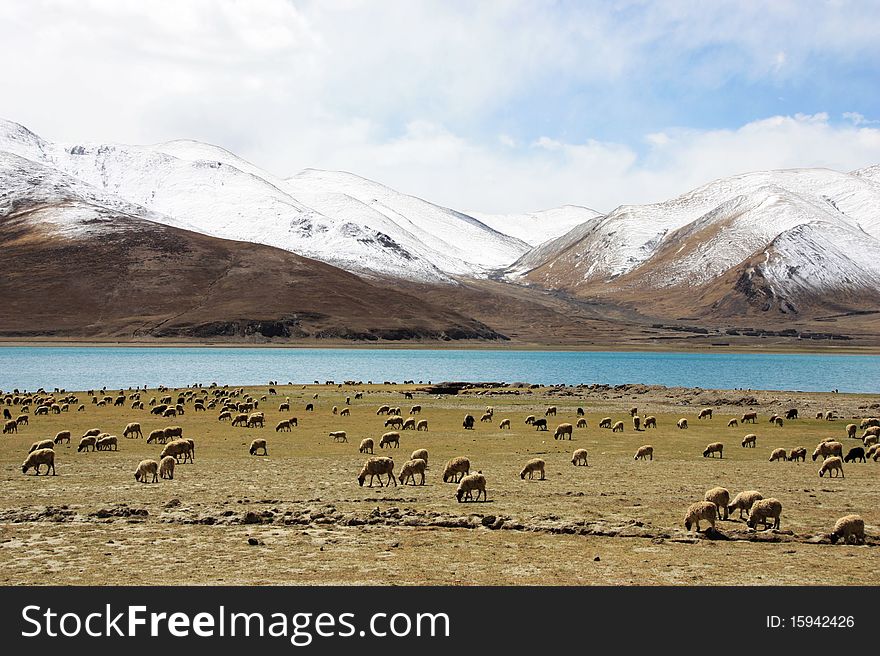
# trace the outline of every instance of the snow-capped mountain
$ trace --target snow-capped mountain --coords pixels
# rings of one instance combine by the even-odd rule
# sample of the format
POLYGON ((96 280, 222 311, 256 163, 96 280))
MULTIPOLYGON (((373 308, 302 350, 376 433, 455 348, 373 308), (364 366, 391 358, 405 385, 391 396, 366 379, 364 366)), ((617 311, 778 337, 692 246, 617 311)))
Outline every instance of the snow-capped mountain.
POLYGON ((683 297, 696 301, 710 286, 713 291, 703 301, 717 305, 727 292, 749 293, 761 310, 773 307, 792 312, 805 302, 839 294, 880 295, 880 261, 870 255, 880 251, 880 186, 874 180, 876 166, 850 174, 821 169, 786 170, 750 173, 717 180, 669 201, 645 206, 624 206, 575 228, 571 232, 528 253, 509 269, 509 277, 552 289, 562 289, 582 295, 623 296, 659 290, 683 290, 683 297), (762 291, 754 292, 758 280, 762 291))
POLYGON ((0 149, 61 171, 111 197, 146 209, 156 221, 201 232, 207 235, 274 246, 356 272, 432 282, 452 282, 451 276, 484 276, 491 270, 505 266, 527 251, 528 244, 492 229, 469 216, 406 195, 349 174, 308 170, 289 180, 279 179, 220 148, 186 140, 148 146, 97 144, 51 144, 16 124, 0 121, 0 149), (300 193, 317 208, 296 197, 300 193))
POLYGON ((470 215, 498 231, 518 238, 534 247, 564 235, 577 226, 597 217, 600 213, 592 209, 574 205, 565 205, 560 207, 535 212, 519 214, 488 214, 473 212, 469 212, 470 215))

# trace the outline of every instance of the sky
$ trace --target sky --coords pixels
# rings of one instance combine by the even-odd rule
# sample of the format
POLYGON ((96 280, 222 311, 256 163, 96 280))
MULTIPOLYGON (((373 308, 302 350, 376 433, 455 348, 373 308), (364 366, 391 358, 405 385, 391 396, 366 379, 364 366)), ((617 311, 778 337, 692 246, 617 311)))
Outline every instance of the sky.
POLYGON ((52 141, 146 143, 188 138, 222 146, 277 175, 289 176, 306 167, 346 170, 464 212, 512 213, 576 203, 606 212, 619 205, 661 201, 721 176, 768 168, 825 167, 847 171, 880 162, 880 1, 631 1, 399 0, 3 0, 0 4, 0 57, 4 63, 0 94, 0 117, 13 120, 52 141))

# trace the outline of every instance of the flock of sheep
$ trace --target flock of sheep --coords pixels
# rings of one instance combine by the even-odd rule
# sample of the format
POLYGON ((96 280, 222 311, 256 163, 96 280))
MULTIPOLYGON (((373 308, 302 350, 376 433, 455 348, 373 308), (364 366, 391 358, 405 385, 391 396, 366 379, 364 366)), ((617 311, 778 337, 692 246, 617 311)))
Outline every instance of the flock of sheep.
MULTIPOLYGON (((149 413, 165 419, 185 415, 191 403, 193 412, 218 411, 218 419, 236 427, 265 428, 265 413, 257 408, 277 391, 272 387, 258 400, 241 388, 233 389, 215 387, 180 390, 176 400, 166 387, 158 389, 163 396, 148 399, 149 413)), ((779 529, 783 503, 754 490, 742 491, 732 499, 726 487, 715 487, 706 492, 704 498, 686 509, 684 528, 700 531, 701 520, 714 530, 716 520, 728 519, 730 514, 739 509, 741 519, 748 513, 747 526, 779 529)), ((842 442, 828 437, 816 446, 811 459, 823 458, 819 476, 844 476, 843 463, 880 461, 880 419, 864 418, 859 425, 847 424, 846 437, 856 439, 861 428, 861 446, 851 448, 844 458, 842 442)), ((139 461, 134 473, 136 482, 157 483, 159 479, 173 479, 176 464, 194 462, 195 440, 183 436, 183 427, 174 425, 150 431, 145 442, 163 445, 158 458, 139 461)), ((368 437, 359 443, 359 453, 370 455, 357 476, 358 485, 377 483, 381 486, 402 484, 425 485, 429 451, 417 448, 396 475, 393 457, 375 455, 375 441, 368 437)), ((0 399, 4 414, 3 434, 17 433, 19 425, 28 425, 31 406, 34 416, 86 410, 73 393, 59 398, 41 391, 35 394, 6 393, 0 399), (11 407, 17 408, 18 416, 12 419, 11 407)), ((458 502, 487 500, 486 478, 480 470, 472 474, 470 460, 462 455, 450 459, 443 468, 442 482, 457 483, 456 498, 458 502)), ((400 449, 401 431, 428 432, 428 420, 415 417, 422 412, 422 405, 413 405, 406 419, 399 408, 385 404, 376 409, 384 427, 397 429, 381 434, 378 448, 400 449)), ((21 468, 24 474, 33 468, 38 476, 42 467, 55 476, 55 445, 71 441, 71 432, 63 429, 54 438, 33 443, 21 468)), ((865 542, 864 521, 857 515, 848 515, 839 519, 831 534, 832 541, 865 542)), ((145 410, 140 391, 110 395, 88 391, 92 404, 145 410)), ((76 451, 118 450, 118 437, 94 428, 83 433, 76 451)), ((576 428, 588 428, 584 408, 577 408, 575 424, 564 422, 557 425, 553 435, 555 440, 571 440, 576 428)), ((806 461, 806 447, 772 449, 769 461, 806 461)), ((545 479, 546 462, 534 457, 524 464, 519 477, 545 479)), ((637 408, 631 408, 630 414, 634 431, 645 431, 658 428, 655 416, 639 416, 637 408)), ((557 416, 557 406, 548 406, 543 417, 528 415, 524 422, 539 431, 548 431, 548 418, 557 416)), ((597 425, 614 433, 625 431, 625 422, 604 416, 597 425)), ((137 439, 145 437, 140 422, 129 422, 122 431, 123 438, 137 439)), ((268 439, 256 438, 249 445, 249 455, 268 456, 268 439)), ((728 428, 759 421, 757 412, 748 412, 727 422, 728 428)), ((654 460, 655 447, 647 443, 636 450, 633 460, 654 460)), ((288 432, 298 425, 297 417, 284 417, 277 422, 275 432, 288 432)), ((572 453, 571 462, 574 466, 589 466, 587 449, 579 448, 572 453)), ((723 457, 724 443, 712 442, 702 452, 703 457, 723 457)), ((784 418, 774 415, 768 421, 773 427, 782 427, 785 420, 798 419, 797 409, 789 409, 784 418)), ((344 408, 332 407, 333 416, 350 417, 351 397, 346 397, 344 408)), ((756 448, 758 436, 751 432, 742 439, 741 448, 756 448)), ((495 410, 490 405, 480 417, 480 423, 495 423, 495 410)), ((466 413, 461 426, 466 430, 474 430, 478 420, 466 413)), ((336 442, 348 442, 346 430, 335 430, 328 434, 336 442)), ((707 407, 697 414, 698 421, 713 419, 713 409, 707 407)), ((290 413, 290 398, 278 405, 279 413, 290 413)), ((503 418, 498 425, 500 430, 511 430, 511 419, 503 418)), ((676 422, 677 429, 688 430, 688 419, 683 417, 676 422)), ((833 413, 818 413, 817 419, 834 420, 833 413)), ((305 412, 314 412, 314 403, 307 403, 305 412)), ((354 398, 364 397, 360 391, 354 398)))

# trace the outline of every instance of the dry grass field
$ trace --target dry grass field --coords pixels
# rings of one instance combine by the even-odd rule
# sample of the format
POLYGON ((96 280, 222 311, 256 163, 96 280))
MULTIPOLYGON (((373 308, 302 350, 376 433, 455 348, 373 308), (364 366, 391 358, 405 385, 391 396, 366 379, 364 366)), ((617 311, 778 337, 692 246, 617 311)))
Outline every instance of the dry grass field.
MULTIPOLYGON (((878 415, 877 398, 864 396, 691 390, 641 387, 510 389, 438 397, 416 392, 411 402, 402 394, 413 386, 281 386, 259 406, 266 414, 266 428, 239 428, 218 420, 219 408, 197 413, 190 402, 181 418, 163 419, 130 407, 95 407, 85 392, 77 393, 86 411, 31 417, 28 425, 0 440, 0 584, 363 584, 386 585, 437 584, 646 584, 731 585, 879 584, 875 550, 880 542, 880 461, 845 465, 845 478, 818 478, 819 462, 768 462, 772 448, 814 447, 823 437, 838 437, 846 450, 861 443, 844 436, 849 417, 878 415), (750 531, 736 513, 712 535, 688 533, 682 524, 686 507, 717 484, 731 490, 756 489, 783 502, 781 531, 750 531), (145 431, 177 424, 196 442, 195 463, 177 465, 174 480, 142 485, 132 476, 140 459, 157 458, 163 447, 121 437, 124 425, 138 420, 145 431), (363 437, 376 439, 376 455, 393 455, 397 471, 417 447, 429 450, 429 467, 425 486, 358 487, 356 476, 366 458, 357 448, 363 437), (487 503, 456 503, 454 484, 440 481, 444 462, 462 454, 488 478, 487 503), (413 403, 422 405, 429 432, 404 431, 397 450, 378 449, 384 418, 375 414, 381 404, 400 406, 405 416, 413 403), (32 442, 53 437, 60 429, 73 432, 72 444, 56 446, 57 476, 22 475, 21 465, 32 442), (867 524, 867 546, 831 545, 827 537, 837 517, 858 512, 867 524), (92 427, 120 436, 118 452, 77 452, 77 438, 92 427), (577 406, 585 409, 588 428, 575 430, 572 441, 554 441, 553 430, 559 422, 575 423, 577 406), (546 460, 546 480, 520 480, 520 468, 533 456, 546 460), (559 409, 545 433, 523 424, 528 413, 540 416, 551 403, 559 409), (659 428, 634 432, 628 407, 657 416, 659 428), (759 412, 758 424, 727 428, 727 420, 752 408, 759 412), (775 428, 766 419, 790 407, 798 407, 802 417, 775 428), (248 445, 256 436, 268 439, 268 457, 248 455, 248 445), (716 440, 725 443, 724 459, 701 457, 705 445, 716 440), (623 434, 596 427, 605 415, 626 422, 623 434), (589 467, 574 467, 569 460, 576 447, 589 450, 589 467), (643 443, 655 446, 654 461, 633 461, 633 454, 643 443), (277 420, 294 415, 300 422, 291 432, 275 433, 277 420), (352 396, 351 417, 333 416, 331 406, 345 407, 345 396, 352 396), (811 418, 827 408, 846 418, 828 422, 811 418), (469 412, 477 418, 475 431, 462 430, 462 417, 469 412), (744 434, 757 433, 757 449, 740 447, 744 434), (492 423, 478 422, 487 404, 496 408, 492 423), (704 404, 716 409, 713 420, 696 419, 704 404), (335 443, 327 433, 345 429, 349 442, 335 443), (277 411, 285 397, 290 397, 291 412, 277 411), (689 418, 689 430, 674 427, 680 417, 689 418), (509 417, 513 430, 500 430, 498 423, 509 417), (363 400, 354 400, 354 390, 365 391, 363 400)), ((246 389, 259 400, 267 387, 246 389)), ((160 394, 142 391, 143 401, 160 394)))

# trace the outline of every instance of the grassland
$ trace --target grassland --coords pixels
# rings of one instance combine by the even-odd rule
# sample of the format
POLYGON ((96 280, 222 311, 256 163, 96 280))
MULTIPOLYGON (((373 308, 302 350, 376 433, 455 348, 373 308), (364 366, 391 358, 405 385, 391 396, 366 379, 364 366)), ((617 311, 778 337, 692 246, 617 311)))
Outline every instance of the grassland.
MULTIPOLYGON (((804 446, 811 450, 823 437, 839 437, 846 450, 859 442, 845 438, 846 419, 830 422, 811 419, 818 410, 832 409, 844 417, 877 416, 876 398, 857 395, 712 391, 647 387, 474 390, 437 399, 404 386, 283 386, 259 406, 268 419, 265 429, 234 428, 217 420, 218 410, 196 413, 188 403, 185 416, 161 420, 145 410, 94 406, 82 391, 86 411, 35 417, 15 435, 0 437, 0 583, 7 584, 623 584, 880 584, 875 560, 880 521, 880 463, 845 464, 845 478, 818 478, 818 462, 767 462, 772 448, 804 446), (428 448, 430 459, 426 486, 359 487, 355 477, 366 457, 358 452, 359 440, 384 433, 378 405, 400 405, 405 413, 413 402, 422 405, 429 432, 402 432, 401 448, 392 452, 398 470, 415 448, 428 448), (711 537, 685 532, 682 522, 685 508, 716 484, 731 490, 756 489, 783 502, 782 531, 752 532, 738 519, 719 523, 720 533, 711 537), (135 482, 133 472, 140 459, 157 456, 162 447, 121 436, 129 421, 140 421, 145 431, 175 423, 197 442, 195 464, 178 465, 174 480, 146 485, 135 482), (440 481, 444 461, 463 454, 487 476, 489 503, 456 503, 454 485, 440 481), (56 447, 57 477, 23 475, 20 466, 32 441, 53 437, 58 430, 71 430, 74 442, 56 447), (853 511, 865 517, 869 538, 867 546, 829 545, 827 535, 837 518, 853 511), (118 452, 76 453, 77 437, 92 426, 120 436, 118 452), (575 420, 578 406, 585 408, 588 428, 575 430, 573 441, 553 441, 554 425, 575 420), (547 461, 547 480, 520 480, 519 469, 532 456, 547 461), (659 419, 657 430, 633 432, 627 410, 632 406, 659 419), (549 404, 559 407, 547 433, 523 424, 526 414, 541 414, 549 404), (479 417, 486 405, 495 406, 495 420, 465 432, 460 425, 465 412, 479 417), (797 406, 802 418, 777 429, 766 422, 769 414, 797 406), (760 412, 758 424, 727 428, 727 420, 751 408, 760 412), (255 436, 269 439, 269 457, 248 456, 247 446, 255 436), (604 415, 626 421, 626 431, 614 434, 596 426, 604 415), (365 391, 363 400, 352 400, 351 418, 330 414, 357 390, 365 391), (634 462, 634 451, 647 442, 656 448, 653 462, 634 462), (569 460, 575 447, 588 449, 590 467, 573 467, 569 460), (724 442, 724 459, 701 458, 706 443, 724 442), (288 434, 273 432, 277 420, 297 417, 300 425, 288 434), (758 435, 757 449, 740 448, 742 436, 753 431, 758 435), (715 419, 698 421, 696 412, 706 404, 715 408, 715 419), (332 442, 330 430, 347 430, 348 443, 332 442), (278 412, 278 403, 290 396, 291 412, 278 412), (689 418, 689 430, 674 428, 679 417, 689 418), (497 428, 502 418, 512 419, 512 431, 497 428), (403 391, 415 391, 413 401, 404 400, 403 391)), ((267 388, 247 388, 258 399, 267 388)), ((146 401, 157 392, 141 392, 146 401)))

